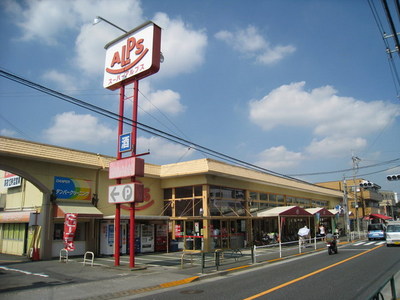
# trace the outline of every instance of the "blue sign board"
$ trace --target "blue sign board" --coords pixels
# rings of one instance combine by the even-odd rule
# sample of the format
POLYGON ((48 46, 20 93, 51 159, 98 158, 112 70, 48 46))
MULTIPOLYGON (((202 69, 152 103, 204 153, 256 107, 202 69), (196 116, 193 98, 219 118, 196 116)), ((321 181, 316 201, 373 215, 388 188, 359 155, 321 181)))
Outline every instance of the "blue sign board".
POLYGON ((119 140, 119 152, 123 152, 132 151, 132 142, 131 133, 128 133, 120 135, 119 140))

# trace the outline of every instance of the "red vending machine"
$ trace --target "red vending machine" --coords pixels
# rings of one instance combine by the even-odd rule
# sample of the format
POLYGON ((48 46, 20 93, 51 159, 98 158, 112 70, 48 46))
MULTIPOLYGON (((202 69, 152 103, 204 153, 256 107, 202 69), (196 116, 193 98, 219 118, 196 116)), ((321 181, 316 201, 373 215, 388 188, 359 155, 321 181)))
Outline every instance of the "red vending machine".
POLYGON ((167 240, 168 228, 166 224, 161 224, 163 225, 156 225, 156 239, 155 250, 156 252, 160 252, 167 251, 167 240))

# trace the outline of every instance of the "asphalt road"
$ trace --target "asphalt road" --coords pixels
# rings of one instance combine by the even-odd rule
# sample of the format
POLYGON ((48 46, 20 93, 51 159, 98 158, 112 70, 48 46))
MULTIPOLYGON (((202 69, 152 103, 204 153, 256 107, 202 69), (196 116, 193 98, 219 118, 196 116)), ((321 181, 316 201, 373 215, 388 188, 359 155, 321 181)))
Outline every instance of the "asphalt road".
POLYGON ((187 285, 130 297, 125 299, 189 299, 253 299, 369 299, 374 292, 380 288, 389 277, 400 270, 400 247, 386 247, 385 244, 369 243, 363 242, 341 246, 337 255, 328 255, 327 251, 320 251, 316 253, 268 265, 264 267, 233 273, 196 282, 187 285))

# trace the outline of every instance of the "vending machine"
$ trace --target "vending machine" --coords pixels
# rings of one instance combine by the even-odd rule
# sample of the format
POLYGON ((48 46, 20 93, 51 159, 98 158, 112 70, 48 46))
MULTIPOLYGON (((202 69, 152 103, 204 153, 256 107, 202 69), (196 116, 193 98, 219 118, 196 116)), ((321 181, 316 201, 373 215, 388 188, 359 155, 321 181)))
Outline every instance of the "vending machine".
MULTIPOLYGON (((114 255, 114 220, 102 220, 100 226, 101 230, 100 237, 100 255, 114 255)), ((125 254, 127 253, 127 225, 128 225, 126 220, 121 220, 120 229, 120 253, 125 254)))
POLYGON ((141 236, 140 251, 141 253, 150 252, 154 252, 154 224, 141 224, 141 231, 140 238, 141 236))
POLYGON ((164 224, 157 224, 156 227, 156 238, 155 251, 159 252, 166 251, 167 249, 167 239, 168 229, 168 225, 164 224))
POLYGON ((136 224, 135 227, 135 253, 140 253, 141 251, 141 234, 140 236, 141 230, 141 226, 140 224, 136 224))

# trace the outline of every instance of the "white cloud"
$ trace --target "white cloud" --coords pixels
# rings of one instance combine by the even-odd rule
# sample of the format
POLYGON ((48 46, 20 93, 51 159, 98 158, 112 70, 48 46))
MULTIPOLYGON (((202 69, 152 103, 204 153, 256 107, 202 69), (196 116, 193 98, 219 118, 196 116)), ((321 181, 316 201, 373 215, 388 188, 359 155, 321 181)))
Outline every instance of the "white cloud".
POLYGON ((98 118, 88 114, 77 114, 72 111, 70 112, 66 112, 59 114, 54 117, 52 126, 44 131, 44 135, 49 142, 64 145, 71 143, 78 143, 86 145, 106 144, 114 141, 116 136, 116 131, 100 123, 98 118))
POLYGON ((37 39, 39 39, 50 45, 55 45, 59 36, 59 32, 75 27, 77 23, 77 19, 68 0, 58 0, 55 6, 53 0, 43 0, 41 1, 25 1, 24 4, 27 5, 23 7, 20 3, 9 1, 5 3, 6 9, 17 16, 16 21, 17 26, 22 30, 22 35, 21 39, 27 41, 37 39))
POLYGON ((294 52, 297 49, 293 46, 289 45, 287 46, 278 46, 268 49, 263 53, 258 56, 257 57, 257 61, 258 61, 264 64, 272 64, 281 60, 286 56, 294 52))
MULTIPOLYGON (((22 39, 26 41, 37 40, 46 44, 56 46, 67 31, 76 30, 75 49, 71 52, 75 54, 69 58, 73 64, 84 72, 82 75, 90 76, 101 75, 103 71, 105 55, 104 45, 124 33, 105 22, 101 22, 94 26, 91 21, 98 15, 126 30, 130 30, 142 24, 146 19, 143 14, 140 1, 130 0, 120 0, 117 5, 113 5, 107 0, 58 0, 56 6, 53 0, 34 0, 26 1, 26 6, 10 0, 6 4, 6 9, 15 16, 16 23, 22 30, 22 39)), ((164 13, 158 13, 153 17, 154 22, 162 28, 162 50, 165 60, 160 69, 159 76, 175 76, 179 74, 191 72, 204 62, 207 43, 207 36, 203 30, 196 30, 191 28, 180 19, 172 19, 164 13)))
POLYGON ((299 82, 286 85, 284 85, 274 90, 260 100, 255 100, 250 102, 250 119, 265 130, 269 130, 278 126, 300 126, 314 128, 314 134, 319 135, 331 135, 338 134, 346 136, 352 136, 357 135, 364 136, 381 130, 393 121, 395 117, 400 115, 400 107, 397 105, 386 103, 382 101, 364 102, 350 97, 340 97, 336 95, 336 91, 330 86, 319 87, 309 92, 304 90, 305 82, 299 82))
POLYGON ((148 138, 144 137, 138 137, 137 143, 138 145, 138 153, 150 151, 149 159, 147 159, 153 163, 164 164, 174 162, 178 162, 188 158, 194 153, 194 150, 175 143, 170 142, 160 137, 152 137, 148 138))
POLYGON ((159 73, 157 76, 163 76, 170 77, 191 72, 200 65, 204 63, 207 43, 207 36, 204 30, 194 30, 190 28, 190 26, 179 19, 170 19, 166 13, 157 13, 154 18, 154 22, 162 28, 161 40, 162 38, 161 49, 165 60, 161 65, 159 73))
POLYGON ((314 138, 310 145, 307 146, 305 150, 308 155, 314 158, 333 157, 341 157, 350 155, 350 150, 357 152, 361 150, 367 146, 367 139, 360 137, 346 137, 334 136, 330 136, 319 140, 314 138))
POLYGON ((52 69, 45 72, 42 76, 46 81, 50 81, 55 83, 58 86, 65 90, 75 90, 77 87, 75 78, 65 73, 62 73, 56 70, 52 69))
POLYGON ((372 134, 381 131, 393 122, 396 117, 400 115, 400 106, 380 101, 367 102, 348 97, 338 97, 336 90, 329 86, 325 86, 308 91, 304 90, 305 82, 298 82, 278 87, 260 100, 250 101, 250 120, 266 131, 280 126, 310 129, 315 137, 312 142, 305 150, 309 155, 328 156, 336 156, 344 153, 347 155, 352 150, 359 150, 366 146, 366 139, 372 134))
POLYGON ((2 128, 4 129, 0 129, 0 135, 5 136, 7 136, 12 137, 17 135, 16 131, 10 130, 11 129, 2 128))
POLYGON ((164 113, 175 116, 181 113, 185 110, 185 106, 180 102, 180 94, 169 89, 167 90, 158 90, 154 91, 152 90, 148 81, 145 81, 140 84, 140 90, 144 97, 140 95, 139 97, 141 100, 139 104, 140 108, 145 112, 150 113, 158 111, 162 111, 164 113))
POLYGON ((304 156, 301 153, 297 152, 288 151, 285 146, 280 146, 276 147, 273 147, 266 149, 257 155, 259 158, 257 162, 255 162, 256 165, 272 170, 279 170, 288 169, 296 166, 300 164, 304 160, 304 156))
POLYGON ((269 65, 278 62, 288 55, 296 51, 295 47, 291 45, 282 46, 282 45, 273 46, 261 35, 256 27, 249 25, 246 29, 233 32, 226 31, 224 30, 216 33, 215 37, 220 40, 225 42, 235 50, 249 57, 254 57, 260 63, 269 65))
POLYGON ((77 67, 83 70, 88 75, 98 75, 103 73, 105 61, 105 55, 106 51, 103 46, 124 33, 120 30, 102 21, 95 25, 91 24, 97 14, 98 15, 126 30, 131 30, 144 22, 140 1, 134 1, 124 0, 118 1, 118 5, 110 5, 110 2, 106 0, 100 1, 78 1, 74 3, 76 13, 80 15, 84 25, 81 25, 80 32, 75 42, 75 57, 74 61, 77 67))

